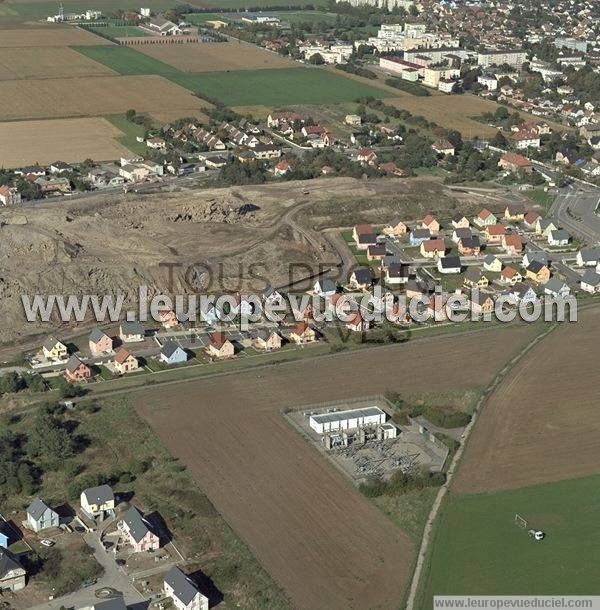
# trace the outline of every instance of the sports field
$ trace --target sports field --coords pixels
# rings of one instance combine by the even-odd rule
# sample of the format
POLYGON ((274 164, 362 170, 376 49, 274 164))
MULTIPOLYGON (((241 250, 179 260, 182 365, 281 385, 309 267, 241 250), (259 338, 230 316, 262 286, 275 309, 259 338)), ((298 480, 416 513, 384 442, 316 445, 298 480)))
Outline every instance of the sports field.
POLYGON ((298 68, 302 65, 278 54, 264 50, 254 45, 234 42, 221 42, 219 43, 208 43, 177 45, 140 45, 140 51, 144 54, 186 72, 198 73, 205 72, 220 72, 232 70, 249 70, 265 68, 298 68))
POLYGON ((80 162, 88 158, 100 161, 117 159, 124 155, 128 155, 129 151, 119 140, 125 134, 103 118, 95 117, 93 118, 63 119, 34 121, 16 121, 0 123, 0 159, 3 167, 21 167, 28 164, 37 163, 47 164, 59 159, 69 162, 80 162))
POLYGON ((116 75, 116 73, 100 63, 94 61, 67 47, 50 46, 52 47, 4 48, 0 53, 0 81, 36 78, 44 79, 49 78, 107 75, 116 75))
POLYGON ((361 608, 397 609, 401 605, 414 557, 413 541, 356 491, 345 477, 288 425, 279 411, 286 407, 395 390, 404 392, 453 388, 458 390, 488 384, 498 368, 539 330, 528 325, 397 346, 278 365, 273 368, 221 376, 143 392, 136 396, 136 406, 175 456, 180 458, 222 515, 249 545, 261 564, 282 585, 297 607, 329 610, 361 608), (472 365, 464 367, 465 357, 472 365))
POLYGON ((516 490, 474 495, 452 495, 448 498, 436 525, 431 560, 418 610, 431 610, 433 595, 525 595, 529 594, 564 595, 600 595, 600 582, 596 565, 600 543, 598 516, 600 512, 600 476, 583 478, 521 488, 516 490), (525 531, 514 524, 515 512, 529 521, 531 527, 545 531, 548 537, 542 542, 533 541, 525 531))
POLYGON ((158 76, 106 76, 102 77, 62 78, 34 80, 4 81, 2 88, 2 104, 0 104, 0 121, 20 119, 33 119, 90 116, 100 116, 122 113, 132 107, 139 112, 159 112, 163 111, 176 112, 181 116, 188 116, 195 111, 201 111, 207 104, 188 91, 158 76))

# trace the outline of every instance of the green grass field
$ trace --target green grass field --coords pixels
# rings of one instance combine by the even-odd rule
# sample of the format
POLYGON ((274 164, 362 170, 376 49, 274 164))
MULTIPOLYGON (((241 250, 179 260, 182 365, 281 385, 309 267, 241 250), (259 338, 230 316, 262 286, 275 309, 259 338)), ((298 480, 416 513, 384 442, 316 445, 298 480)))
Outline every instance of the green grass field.
POLYGON ((208 0, 207 3, 209 7, 220 8, 238 8, 242 9, 253 8, 263 8, 289 6, 304 6, 308 5, 317 6, 326 6, 328 0, 290 0, 286 1, 278 0, 208 0))
POLYGON ((425 572, 421 599, 417 607, 421 610, 431 609, 433 595, 505 595, 542 594, 553 595, 600 594, 600 581, 598 577, 597 559, 600 546, 600 530, 597 523, 600 510, 600 475, 495 493, 459 496, 449 496, 438 521, 431 547, 433 551, 425 572), (515 512, 528 519, 531 527, 544 530, 548 536, 541 542, 534 542, 526 532, 514 524, 515 512))
POLYGON ((226 105, 233 106, 313 104, 348 102, 367 95, 378 97, 388 97, 394 94, 330 72, 314 68, 294 68, 249 70, 195 74, 186 73, 128 47, 114 45, 74 46, 77 51, 123 75, 153 74, 162 76, 193 92, 198 91, 212 99, 216 99, 226 105))
POLYGON ((145 135, 145 128, 142 126, 127 120, 123 115, 111 115, 105 117, 108 121, 124 133, 122 137, 115 138, 118 142, 127 148, 133 153, 141 155, 145 154, 148 150, 145 143, 141 143, 136 140, 137 136, 142 137, 145 135))
POLYGON ((144 37, 151 35, 137 26, 129 26, 131 25, 123 26, 110 25, 105 27, 92 28, 92 31, 115 38, 134 37, 144 37))

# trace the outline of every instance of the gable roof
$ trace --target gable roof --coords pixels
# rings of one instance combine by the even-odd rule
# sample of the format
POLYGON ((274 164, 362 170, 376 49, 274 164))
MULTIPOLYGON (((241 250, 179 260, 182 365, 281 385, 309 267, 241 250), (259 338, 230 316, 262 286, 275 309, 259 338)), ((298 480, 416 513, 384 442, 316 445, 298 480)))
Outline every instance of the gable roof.
POLYGON ((53 349, 56 344, 61 344, 61 342, 56 339, 52 336, 48 336, 50 337, 47 337, 43 344, 43 347, 49 351, 53 349))
POLYGON ((0 578, 2 578, 9 572, 13 570, 19 569, 23 569, 22 567, 14 555, 8 550, 2 549, 0 552, 0 578))
POLYGON ((114 357, 114 361, 119 364, 123 364, 131 355, 125 348, 121 347, 117 352, 114 357))
POLYGON ((53 510, 39 498, 35 498, 32 502, 27 509, 27 514, 31 516, 36 521, 40 519, 47 510, 53 510))
POLYGON ((86 366, 77 356, 73 355, 69 358, 69 359, 66 365, 66 370, 70 372, 74 372, 82 365, 87 368, 87 364, 86 366))
POLYGON ((582 276, 581 283, 584 283, 594 287, 600 285, 600 274, 592 269, 588 269, 582 276))
POLYGON ((130 534, 135 541, 136 542, 140 542, 150 531, 151 533, 150 525, 137 508, 133 506, 123 515, 123 521, 127 524, 130 534))
POLYGON ((186 606, 189 605, 199 592, 197 588, 187 575, 181 571, 178 567, 174 566, 164 577, 164 583, 169 585, 173 591, 173 595, 176 596, 179 601, 186 606))
POLYGON ((114 501, 114 495, 112 490, 110 486, 106 484, 86 489, 82 493, 86 499, 89 504, 103 504, 110 501, 114 501))
POLYGON ((179 350, 183 351, 180 345, 173 341, 168 340, 164 343, 161 350, 161 354, 169 358, 176 352, 179 350))
POLYGON ((447 269, 457 268, 461 269, 461 262, 459 256, 447 256, 439 258, 439 262, 442 268, 447 269))
POLYGON ((109 336, 108 335, 98 328, 94 328, 91 332, 89 336, 89 340, 95 343, 97 343, 105 337, 109 336))
POLYGON ((353 275, 357 283, 362 284, 370 284, 372 281, 372 273, 370 268, 366 267, 358 267, 353 271, 353 275))
POLYGON ((123 321, 120 326, 121 332, 126 335, 144 335, 145 333, 144 327, 142 323, 138 321, 123 321))

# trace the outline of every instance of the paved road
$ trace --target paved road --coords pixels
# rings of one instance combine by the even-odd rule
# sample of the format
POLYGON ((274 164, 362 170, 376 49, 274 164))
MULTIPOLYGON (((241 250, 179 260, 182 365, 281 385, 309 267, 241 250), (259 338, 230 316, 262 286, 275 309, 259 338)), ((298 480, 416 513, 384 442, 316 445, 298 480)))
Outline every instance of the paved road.
POLYGON ((588 245, 600 244, 600 217, 596 212, 600 203, 600 189, 595 189, 591 188, 563 188, 556 198, 551 210, 556 221, 563 227, 573 234, 581 238, 588 245))
POLYGON ((95 558, 105 571, 104 576, 94 585, 29 609, 32 610, 58 610, 61 606, 79 608, 92 605, 100 601, 95 595, 95 591, 104 587, 110 587, 122 593, 127 604, 142 604, 146 601, 134 588, 129 579, 116 564, 112 555, 106 551, 100 541, 96 532, 91 532, 84 535, 84 540, 93 549, 95 558))

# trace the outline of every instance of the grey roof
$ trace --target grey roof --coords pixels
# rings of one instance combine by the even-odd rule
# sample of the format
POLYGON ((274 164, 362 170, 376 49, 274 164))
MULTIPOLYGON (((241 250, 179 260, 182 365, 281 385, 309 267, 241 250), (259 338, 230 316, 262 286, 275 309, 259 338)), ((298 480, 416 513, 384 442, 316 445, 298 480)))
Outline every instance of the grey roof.
POLYGON ((484 260, 484 264, 488 264, 488 265, 492 263, 496 260, 498 259, 499 260, 497 256, 492 254, 489 254, 485 256, 484 260))
POLYGON ((42 346, 48 350, 50 350, 58 343, 60 343, 57 339, 52 336, 48 336, 50 337, 47 337, 42 346))
POLYGON ((483 275, 483 272, 478 267, 472 266, 468 267, 464 274, 464 278, 470 280, 474 282, 478 282, 483 275))
POLYGON ((127 607, 124 601, 124 597, 119 596, 103 601, 97 603, 92 606, 94 610, 127 610, 127 607))
POLYGON ((313 415, 311 417, 314 421, 322 423, 338 421, 349 418, 364 417, 379 415, 385 413, 378 407, 372 406, 374 407, 369 407, 339 411, 325 413, 313 415))
POLYGON ((101 340, 104 336, 108 336, 102 330, 98 328, 94 328, 91 332, 89 336, 89 339, 95 343, 96 343, 101 340))
POLYGON ((173 589, 173 593, 186 607, 195 598, 199 591, 190 579, 178 567, 174 567, 165 575, 164 582, 167 584, 173 589))
POLYGON ((472 236, 472 232, 470 228, 456 228, 458 229, 454 229, 454 232, 459 239, 464 240, 465 238, 469 238, 472 236))
POLYGON ((600 250, 597 250, 589 248, 583 248, 580 250, 580 254, 583 261, 594 262, 600 260, 600 250))
POLYGON ((180 349, 182 349, 180 345, 173 341, 166 341, 163 345, 161 350, 161 354, 162 354, 168 358, 172 356, 174 353, 180 349))
POLYGON ((481 243, 479 237, 475 235, 476 236, 473 236, 461 239, 461 243, 463 247, 468 248, 477 248, 481 247, 481 243))
POLYGON ((565 287, 569 288, 566 283, 558 278, 551 278, 545 285, 544 287, 546 291, 557 292, 561 291, 565 287))
POLYGON ((27 513, 36 521, 40 519, 47 510, 53 510, 40 499, 36 497, 32 502, 27 509, 27 513))
POLYGON ((8 550, 2 549, 0 552, 0 578, 2 578, 9 572, 16 569, 22 568, 22 567, 14 555, 8 550))
POLYGON ((82 492, 86 498, 89 504, 103 504, 112 500, 114 500, 114 495, 112 490, 110 486, 106 484, 95 487, 86 489, 82 492))
POLYGON ((121 323, 120 327, 123 334, 132 335, 140 334, 144 335, 145 333, 143 324, 137 321, 125 321, 121 323))
POLYGON ((353 272, 354 277, 357 283, 362 284, 370 284, 373 279, 371 269, 367 267, 357 267, 353 272))
POLYGON ((123 520, 127 525, 131 535, 136 542, 140 542, 145 537, 148 532, 152 531, 148 523, 137 508, 131 507, 123 516, 123 520))
POLYGON ((545 266, 545 263, 539 260, 532 260, 529 265, 528 264, 527 270, 532 272, 537 273, 545 266))
POLYGON ((568 240, 570 237, 569 233, 566 230, 562 229, 557 229, 559 230, 552 231, 550 232, 552 240, 568 240))
POLYGON ((461 262, 459 256, 444 256, 439 259, 441 267, 445 269, 454 268, 461 268, 461 262))
POLYGON ((411 233, 414 238, 429 238, 431 237, 431 233, 429 229, 423 228, 417 228, 419 229, 414 229, 411 233))
POLYGON ((326 278, 318 281, 320 288, 322 292, 329 292, 334 291, 336 290, 336 286, 334 282, 330 279, 328 278, 326 278))
POLYGON ((527 291, 532 290, 535 294, 535 291, 531 285, 523 282, 515 284, 510 291, 512 294, 516 294, 523 298, 527 291))
POLYGON ((393 263, 388 266, 387 273, 389 278, 394 278, 396 277, 401 278, 408 278, 410 274, 410 270, 409 266, 401 263, 393 263))
POLYGON ((360 233, 357 237, 358 243, 363 244, 373 244, 377 242, 377 235, 374 233, 360 233))
POLYGON ((76 356, 72 355, 69 359, 66 365, 66 370, 73 372, 77 370, 81 364, 83 364, 81 360, 76 356))
POLYGON ((597 272, 592 269, 589 269, 583 274, 581 282, 592 286, 596 286, 600 285, 600 276, 597 272))

